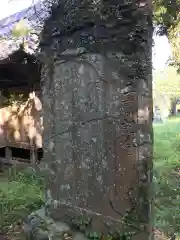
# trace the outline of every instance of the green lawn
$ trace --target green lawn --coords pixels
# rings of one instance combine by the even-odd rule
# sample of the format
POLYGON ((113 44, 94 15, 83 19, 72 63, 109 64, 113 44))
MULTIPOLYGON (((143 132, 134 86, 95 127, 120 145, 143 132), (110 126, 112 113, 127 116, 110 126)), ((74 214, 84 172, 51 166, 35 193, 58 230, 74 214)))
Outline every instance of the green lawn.
POLYGON ((154 125, 154 161, 155 169, 157 170, 161 169, 161 173, 164 169, 165 172, 174 165, 174 166, 178 166, 180 162, 180 118, 176 119, 174 119, 170 120, 163 124, 158 124, 154 125))
POLYGON ((178 168, 180 168, 180 118, 173 118, 162 124, 155 124, 154 127, 154 179, 156 195, 155 202, 156 207, 155 210, 155 214, 156 226, 161 229, 167 234, 173 232, 177 233, 178 236, 180 232, 180 181, 178 168))
MULTIPOLYGON (((156 227, 168 234, 174 232, 180 235, 180 179, 178 169, 180 166, 180 118, 174 118, 162 124, 154 124, 154 175, 155 197, 155 219, 156 227)), ((10 173, 11 179, 7 179, 7 176, 0 176, 0 215, 0 231, 2 231, 15 222, 21 219, 29 213, 42 205, 44 200, 43 197, 43 181, 31 172, 22 172, 14 175, 10 173)))

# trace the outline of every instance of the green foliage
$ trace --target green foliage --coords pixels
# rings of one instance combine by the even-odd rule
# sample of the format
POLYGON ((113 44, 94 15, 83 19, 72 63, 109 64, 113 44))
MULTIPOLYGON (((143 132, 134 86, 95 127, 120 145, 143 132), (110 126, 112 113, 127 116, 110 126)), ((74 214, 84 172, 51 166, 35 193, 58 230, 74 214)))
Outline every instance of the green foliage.
MULTIPOLYGON (((175 233, 179 236, 180 232, 180 190, 179 186, 180 182, 179 170, 180 148, 180 118, 172 118, 164 124, 156 124, 154 127, 154 183, 156 196, 155 201, 155 220, 156 227, 160 229, 167 234, 175 233)), ((19 221, 25 217, 31 212, 39 208, 44 203, 43 194, 43 179, 39 178, 34 171, 29 169, 25 171, 17 173, 12 170, 8 181, 1 176, 0 189, 0 208, 1 212, 0 225, 1 229, 5 229, 15 222, 19 221)), ((103 236, 96 232, 90 231, 91 224, 91 220, 88 216, 83 216, 72 220, 73 225, 81 231, 86 233, 87 236, 91 239, 102 239, 106 240, 119 239, 131 239, 132 232, 122 233, 123 232, 115 233, 109 232, 108 236, 103 236)))
POLYGON ((180 0, 173 0, 175 1, 169 0, 153 0, 154 16, 154 24, 159 26, 159 30, 158 33, 161 34, 165 34, 167 35, 171 45, 172 52, 174 63, 174 65, 178 67, 179 69, 180 63, 180 53, 179 55, 180 49, 180 22, 180 13, 179 9, 180 5, 180 0))
POLYGON ((12 93, 14 94, 9 94, 8 99, 7 97, 6 105, 11 106, 9 105, 18 104, 18 105, 24 103, 28 98, 27 94, 18 94, 12 93))
POLYGON ((104 240, 129 240, 133 239, 134 236, 140 232, 141 232, 141 230, 139 226, 139 220, 137 216, 139 216, 139 215, 136 211, 136 214, 131 214, 131 211, 127 211, 127 212, 123 217, 123 219, 121 215, 120 218, 122 218, 122 225, 118 231, 112 231, 110 227, 109 230, 110 231, 106 234, 103 234, 99 232, 96 232, 92 231, 92 220, 89 216, 85 215, 82 215, 77 217, 73 217, 71 220, 72 224, 72 228, 76 229, 84 233, 88 238, 88 239, 97 240, 103 239, 104 240))
POLYGON ((180 181, 178 169, 179 169, 180 153, 180 118, 173 118, 164 124, 158 124, 154 126, 154 174, 155 198, 155 223, 157 228, 161 229, 164 233, 168 234, 174 233, 179 236, 180 234, 180 181))
MULTIPOLYGON (((162 27, 161 30, 169 29, 174 23, 177 19, 177 16, 179 12, 178 8, 180 3, 180 0, 170 1, 172 0, 153 0, 153 4, 154 20, 154 24, 162 27)), ((163 33, 165 32, 160 32, 163 33)))
POLYGON ((171 98, 179 98, 180 96, 180 77, 177 73, 177 69, 171 66, 165 69, 167 70, 160 71, 156 71, 154 72, 153 85, 153 89, 155 93, 164 94, 168 95, 171 98))
POLYGON ((153 97, 154 105, 156 105, 161 109, 161 113, 163 116, 163 111, 168 113, 167 115, 169 115, 170 112, 173 112, 172 108, 174 107, 173 103, 176 105, 177 100, 180 99, 180 75, 178 74, 177 73, 177 69, 171 66, 165 69, 167 70, 159 71, 154 71, 153 78, 153 97))
POLYGON ((20 20, 15 26, 12 30, 12 35, 17 38, 21 37, 25 37, 29 34, 30 30, 27 25, 26 25, 24 20, 20 20))
POLYGON ((171 45, 171 49, 174 61, 175 61, 175 64, 179 69, 180 65, 180 13, 178 16, 178 20, 173 24, 172 25, 169 29, 168 33, 168 37, 170 41, 171 45))
POLYGON ((28 94, 27 93, 23 94, 15 93, 10 93, 6 94, 6 98, 3 93, 4 92, 0 92, 0 96, 1 100, 0 103, 0 107, 11 106, 14 104, 19 105, 25 102, 25 100, 26 102, 28 98, 28 94))
POLYGON ((31 171, 24 171, 19 173, 11 172, 8 178, 3 176, 0 177, 0 217, 0 231, 8 230, 11 225, 16 223, 24 218, 31 212, 39 208, 44 203, 43 194, 43 182, 41 178, 37 177, 37 175, 31 171))

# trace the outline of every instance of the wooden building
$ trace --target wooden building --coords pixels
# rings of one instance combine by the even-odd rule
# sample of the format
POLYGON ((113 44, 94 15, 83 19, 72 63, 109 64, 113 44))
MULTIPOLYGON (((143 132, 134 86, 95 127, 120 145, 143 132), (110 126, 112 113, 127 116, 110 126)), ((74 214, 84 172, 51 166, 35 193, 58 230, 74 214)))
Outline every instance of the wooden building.
POLYGON ((0 92, 1 90, 0 109, 0 158, 1 162, 10 163, 17 163, 20 161, 28 161, 35 162, 42 157, 42 110, 40 88, 40 64, 37 59, 35 54, 30 53, 27 48, 25 48, 23 44, 19 44, 15 41, 5 39, 0 42, 0 92), (11 94, 19 95, 22 94, 24 101, 21 103, 15 103, 8 106, 6 101, 3 99, 8 99, 11 94))
POLYGON ((45 2, 39 1, 36 5, 32 4, 31 6, 4 19, 0 20, 0 94, 1 92, 0 101, 0 162, 18 163, 20 161, 36 162, 37 160, 42 158, 42 133, 43 129, 42 120, 42 110, 40 84, 40 75, 41 65, 37 58, 39 46, 39 37, 44 21, 48 13, 44 3, 45 2), (27 26, 30 31, 26 36, 15 37, 12 35, 12 31, 16 24, 22 20, 27 24, 27 26), (7 104, 6 98, 7 100, 11 94, 20 95, 22 93, 24 101, 20 104, 7 104))

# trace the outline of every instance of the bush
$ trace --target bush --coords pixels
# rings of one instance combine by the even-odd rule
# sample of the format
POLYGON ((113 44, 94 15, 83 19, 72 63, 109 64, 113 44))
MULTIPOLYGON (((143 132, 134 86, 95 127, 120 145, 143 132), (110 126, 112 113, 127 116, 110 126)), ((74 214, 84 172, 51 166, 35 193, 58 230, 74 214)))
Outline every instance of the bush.
POLYGON ((0 184, 0 225, 1 231, 5 230, 12 224, 14 224, 26 217, 29 213, 39 208, 44 203, 43 188, 43 179, 39 178, 33 171, 25 170, 27 171, 20 172, 16 174, 11 173, 9 181, 2 181, 0 184))

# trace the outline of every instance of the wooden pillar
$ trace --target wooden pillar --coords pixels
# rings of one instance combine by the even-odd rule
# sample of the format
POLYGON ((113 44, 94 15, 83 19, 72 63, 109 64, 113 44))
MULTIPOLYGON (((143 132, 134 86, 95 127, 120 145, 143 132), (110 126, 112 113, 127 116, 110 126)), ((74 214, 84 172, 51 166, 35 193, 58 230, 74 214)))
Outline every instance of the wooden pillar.
POLYGON ((37 152, 37 148, 34 147, 30 149, 30 163, 34 165, 37 163, 38 156, 36 155, 38 155, 37 152))
POLYGON ((10 147, 6 147, 5 150, 5 156, 7 163, 11 163, 12 161, 12 151, 10 147))

